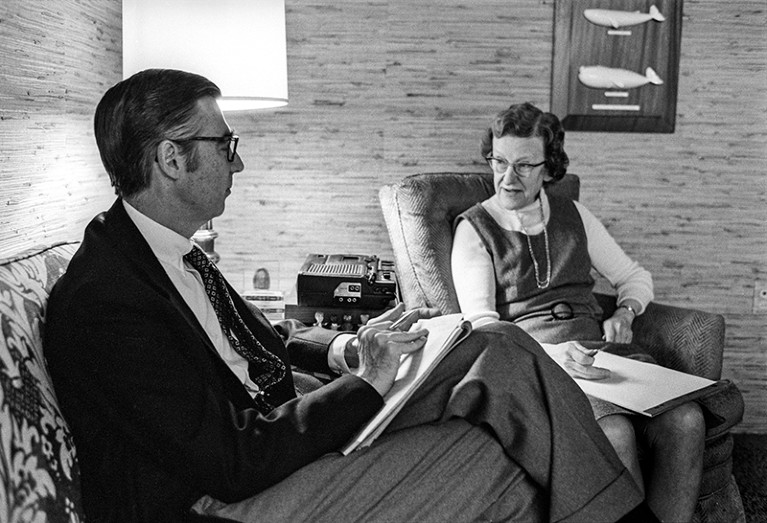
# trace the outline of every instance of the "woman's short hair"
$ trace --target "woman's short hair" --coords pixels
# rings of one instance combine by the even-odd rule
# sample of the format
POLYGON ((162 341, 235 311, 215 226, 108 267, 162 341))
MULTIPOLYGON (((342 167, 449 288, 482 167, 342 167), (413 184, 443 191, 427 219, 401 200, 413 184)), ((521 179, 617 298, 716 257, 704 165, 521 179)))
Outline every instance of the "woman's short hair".
POLYGON ((490 128, 488 128, 482 138, 481 145, 481 154, 485 158, 493 153, 493 138, 500 138, 504 136, 514 136, 522 138, 539 137, 543 139, 544 148, 545 166, 553 182, 563 179, 569 164, 569 159, 564 149, 564 130, 558 117, 551 113, 542 111, 531 103, 526 103, 512 105, 507 109, 497 114, 490 128))
MULTIPOLYGON (((149 186, 152 166, 156 156, 156 148, 163 139, 180 140, 198 131, 195 127, 194 117, 197 111, 197 100, 206 97, 219 97, 221 93, 215 84, 203 76, 182 71, 167 69, 148 69, 135 74, 111 87, 102 98, 97 107, 94 119, 94 132, 102 161, 117 195, 124 197, 134 194, 149 186)), ((182 154, 193 156, 195 142, 179 143, 182 154)))

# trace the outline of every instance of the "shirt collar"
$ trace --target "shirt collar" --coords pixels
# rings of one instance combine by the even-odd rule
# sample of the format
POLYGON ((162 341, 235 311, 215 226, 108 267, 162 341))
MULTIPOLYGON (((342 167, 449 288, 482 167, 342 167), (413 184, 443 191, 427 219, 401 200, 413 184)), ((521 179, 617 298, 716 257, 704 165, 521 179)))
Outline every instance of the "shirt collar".
MULTIPOLYGON (((507 210, 500 206, 495 195, 483 202, 483 205, 488 212, 503 229, 519 232, 527 232, 534 235, 539 233, 543 227, 543 223, 541 222, 538 199, 524 208, 513 210, 507 210)), ((542 187, 538 195, 544 211, 544 222, 548 222, 550 214, 549 200, 544 189, 542 187)))
POLYGON ((122 202, 127 213, 141 233, 158 259, 162 262, 170 264, 179 268, 183 268, 183 256, 192 249, 193 245, 191 240, 166 227, 143 214, 124 200, 122 202))

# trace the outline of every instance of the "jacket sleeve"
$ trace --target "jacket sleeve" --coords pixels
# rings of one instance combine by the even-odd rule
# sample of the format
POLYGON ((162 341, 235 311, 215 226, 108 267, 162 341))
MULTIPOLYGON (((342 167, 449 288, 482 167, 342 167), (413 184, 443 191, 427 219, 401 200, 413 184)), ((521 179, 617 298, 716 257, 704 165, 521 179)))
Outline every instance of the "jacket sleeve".
POLYGON ((278 321, 274 327, 285 343, 288 350, 291 364, 308 371, 328 373, 332 372, 329 366, 328 352, 333 340, 339 336, 342 332, 316 327, 307 327, 298 321, 293 319, 278 321))

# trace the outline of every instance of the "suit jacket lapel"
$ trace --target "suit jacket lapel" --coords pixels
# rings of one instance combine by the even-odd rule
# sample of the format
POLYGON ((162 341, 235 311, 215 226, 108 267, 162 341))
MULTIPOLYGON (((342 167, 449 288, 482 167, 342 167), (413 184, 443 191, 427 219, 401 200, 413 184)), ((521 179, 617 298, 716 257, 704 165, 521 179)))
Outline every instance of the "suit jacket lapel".
POLYGON ((116 249, 121 251, 124 255, 136 268, 137 273, 142 275, 146 281, 150 282, 160 294, 167 298, 172 306, 176 308, 192 329, 196 331, 208 349, 220 357, 209 337, 190 308, 180 294, 146 241, 125 210, 122 201, 119 197, 104 216, 104 225, 116 249))
MULTIPOLYGON (((252 406, 253 400, 231 370, 222 359, 210 338, 172 282, 154 253, 125 210, 122 201, 119 197, 112 206, 103 216, 103 222, 109 238, 131 263, 135 265, 137 273, 141 275, 157 289, 158 293, 165 297, 184 319, 191 329, 196 332, 203 343, 213 357, 213 363, 226 374, 225 384, 232 395, 239 400, 239 404, 247 403, 252 406)), ((294 393, 287 355, 287 351, 280 337, 265 317, 257 318, 251 313, 242 313, 248 307, 230 285, 228 287, 237 308, 249 327, 267 349, 282 359, 289 366, 284 386, 279 388, 284 399, 294 393)))

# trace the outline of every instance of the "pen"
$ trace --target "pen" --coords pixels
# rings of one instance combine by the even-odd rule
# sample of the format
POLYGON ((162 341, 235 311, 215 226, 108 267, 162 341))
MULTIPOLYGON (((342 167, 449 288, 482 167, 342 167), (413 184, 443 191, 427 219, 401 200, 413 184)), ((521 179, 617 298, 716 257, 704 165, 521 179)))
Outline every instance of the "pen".
POLYGON ((395 331, 399 330, 404 331, 408 330, 418 319, 418 312, 414 310, 406 312, 390 326, 388 330, 395 331))

